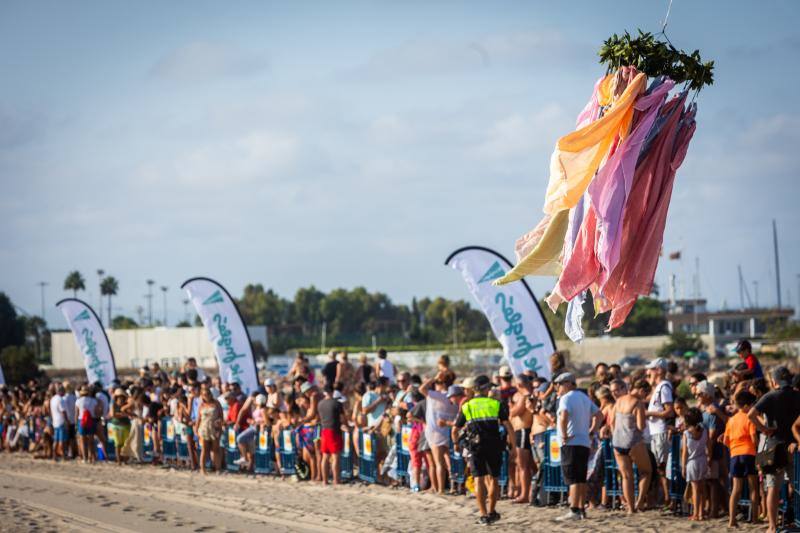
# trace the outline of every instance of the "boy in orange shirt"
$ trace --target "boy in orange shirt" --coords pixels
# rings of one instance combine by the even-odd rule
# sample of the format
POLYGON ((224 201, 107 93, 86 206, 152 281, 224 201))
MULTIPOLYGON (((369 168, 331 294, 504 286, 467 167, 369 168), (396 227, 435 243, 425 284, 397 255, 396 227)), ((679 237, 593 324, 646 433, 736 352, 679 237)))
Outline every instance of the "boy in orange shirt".
POLYGON ((759 498, 758 479, 755 462, 757 436, 755 426, 747 416, 750 409, 756 400, 755 396, 746 390, 741 390, 734 396, 734 402, 737 408, 736 414, 728 421, 723 437, 723 443, 730 449, 730 474, 733 479, 733 484, 729 502, 729 527, 737 527, 736 516, 737 505, 743 489, 744 480, 746 477, 752 504, 751 522, 757 521, 759 505, 759 498))

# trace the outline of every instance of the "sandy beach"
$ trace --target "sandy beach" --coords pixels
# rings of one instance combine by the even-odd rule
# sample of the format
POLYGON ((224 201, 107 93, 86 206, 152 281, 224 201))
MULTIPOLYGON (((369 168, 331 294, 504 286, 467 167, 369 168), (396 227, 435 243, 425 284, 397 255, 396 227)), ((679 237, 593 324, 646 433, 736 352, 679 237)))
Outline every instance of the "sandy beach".
MULTIPOLYGON (((405 490, 355 484, 335 488, 268 477, 255 478, 241 475, 204 475, 149 466, 88 465, 39 461, 20 455, 1 454, 0 459, 0 531, 148 531, 238 532, 268 529, 276 531, 462 531, 476 527, 474 502, 464 497, 411 494, 405 490)), ((563 525, 552 520, 564 512, 561 508, 537 508, 514 506, 504 500, 498 507, 503 519, 489 528, 503 530, 653 532, 725 529, 725 520, 697 524, 651 511, 631 519, 618 512, 590 512, 588 521, 563 525)), ((763 530, 763 526, 748 526, 739 527, 743 531, 763 530)))

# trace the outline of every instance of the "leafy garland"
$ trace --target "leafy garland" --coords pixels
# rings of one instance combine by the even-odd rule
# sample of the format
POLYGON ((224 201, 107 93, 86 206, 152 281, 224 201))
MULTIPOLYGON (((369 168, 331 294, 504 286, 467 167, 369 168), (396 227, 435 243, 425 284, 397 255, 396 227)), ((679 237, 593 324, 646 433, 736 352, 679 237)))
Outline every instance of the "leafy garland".
POLYGON ((631 66, 651 77, 663 75, 667 76, 677 83, 689 82, 689 88, 699 90, 706 85, 712 85, 714 61, 702 62, 699 51, 696 50, 690 54, 675 48, 671 43, 660 41, 651 33, 638 30, 639 36, 633 37, 626 31, 621 37, 615 34, 605 41, 598 53, 601 64, 606 64, 609 72, 624 66, 631 66))

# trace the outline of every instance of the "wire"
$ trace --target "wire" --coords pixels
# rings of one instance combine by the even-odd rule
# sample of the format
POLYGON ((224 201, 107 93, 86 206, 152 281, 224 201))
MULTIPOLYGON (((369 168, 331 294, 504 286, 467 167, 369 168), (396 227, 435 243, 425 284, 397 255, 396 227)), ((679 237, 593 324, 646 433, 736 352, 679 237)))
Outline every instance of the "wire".
POLYGON ((663 21, 661 33, 664 34, 667 26, 672 4, 672 0, 669 0, 667 11, 665 17, 663 21))

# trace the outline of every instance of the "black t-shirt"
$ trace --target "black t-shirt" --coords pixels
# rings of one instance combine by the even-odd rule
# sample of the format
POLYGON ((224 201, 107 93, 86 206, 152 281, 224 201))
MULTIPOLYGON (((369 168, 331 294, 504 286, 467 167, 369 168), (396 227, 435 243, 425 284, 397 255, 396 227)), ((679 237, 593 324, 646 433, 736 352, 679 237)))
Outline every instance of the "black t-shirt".
POLYGON ((339 401, 331 398, 327 398, 320 401, 318 405, 318 411, 321 425, 323 429, 334 429, 339 430, 341 423, 341 415, 343 412, 343 406, 339 401))
POLYGON ((322 369, 322 374, 325 378, 326 382, 332 384, 336 381, 336 369, 339 365, 339 363, 335 361, 328 361, 322 369))
MULTIPOLYGON (((498 417, 496 419, 482 420, 473 420, 470 425, 481 437, 482 447, 484 443, 500 443, 502 440, 500 432, 501 423, 509 420, 509 410, 507 404, 500 402, 498 417)), ((466 425, 467 421, 462 409, 459 409, 455 422, 455 427, 462 428, 466 425)))
POLYGON ((373 380, 374 368, 368 364, 364 364, 359 367, 359 372, 361 372, 361 380, 365 383, 369 383, 373 380))
POLYGON ((800 415, 800 392, 796 391, 790 387, 784 387, 765 394, 754 406, 757 411, 766 415, 768 427, 777 427, 774 438, 786 443, 794 441, 791 428, 793 423, 800 415))
POLYGON ((411 416, 418 419, 422 420, 426 420, 426 400, 424 399, 419 402, 415 404, 411 411, 411 416))

